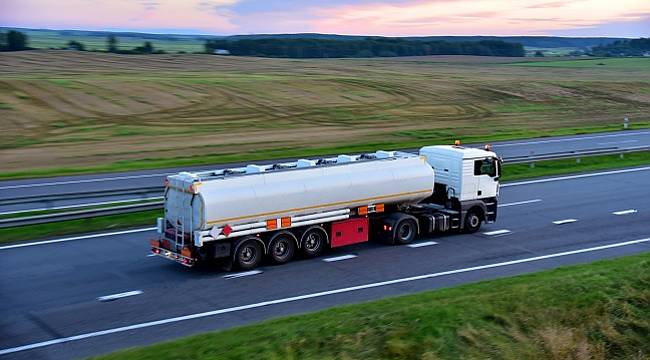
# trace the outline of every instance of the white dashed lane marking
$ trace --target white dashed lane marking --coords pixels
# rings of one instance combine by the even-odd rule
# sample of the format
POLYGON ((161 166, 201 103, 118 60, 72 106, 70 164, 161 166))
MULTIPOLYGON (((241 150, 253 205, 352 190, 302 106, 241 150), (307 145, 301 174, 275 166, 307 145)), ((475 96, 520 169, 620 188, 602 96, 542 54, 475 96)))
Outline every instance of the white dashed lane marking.
POLYGON ((242 277, 255 275, 260 274, 263 272, 260 270, 251 270, 253 271, 249 271, 236 273, 224 275, 223 278, 228 279, 233 279, 242 277))
POLYGON ((116 300, 121 298, 133 296, 138 295, 143 293, 143 291, 139 290, 134 290, 136 291, 132 291, 121 293, 103 296, 97 298, 98 301, 104 302, 116 300))
POLYGON ((482 234, 489 236, 503 235, 511 233, 511 231, 506 229, 500 229, 502 230, 497 230, 493 231, 485 232, 482 234))
POLYGON ((327 258, 323 259, 323 261, 328 262, 332 262, 350 259, 358 257, 355 255, 351 255, 351 254, 349 255, 344 255, 335 257, 327 258))
POLYGON ((616 211, 611 214, 615 215, 619 215, 617 216, 623 215, 627 215, 637 213, 637 210, 635 209, 630 209, 626 210, 616 211))
POLYGON ((565 220, 561 220, 553 221, 553 224, 560 225, 572 223, 579 221, 576 219, 563 219, 565 220))
POLYGON ((425 241, 427 242, 422 242, 406 245, 409 247, 413 248, 417 248, 421 247, 430 246, 438 244, 437 242, 431 241, 425 241))

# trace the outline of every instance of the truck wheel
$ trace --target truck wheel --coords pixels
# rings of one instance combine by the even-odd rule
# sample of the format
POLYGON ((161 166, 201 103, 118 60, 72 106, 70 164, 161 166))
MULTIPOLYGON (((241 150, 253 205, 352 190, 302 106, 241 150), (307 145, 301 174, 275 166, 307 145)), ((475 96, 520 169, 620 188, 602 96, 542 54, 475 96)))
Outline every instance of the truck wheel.
POLYGON ((417 234, 417 225, 415 221, 411 219, 405 219, 400 221, 395 229, 394 238, 394 244, 398 244, 401 245, 411 243, 415 238, 417 234))
POLYGON ((239 246, 236 252, 235 257, 235 261, 238 268, 242 270, 249 270, 255 268, 259 265, 262 260, 263 254, 263 250, 261 244, 256 240, 252 239, 246 241, 239 246))
POLYGON ((474 233, 478 231, 480 229, 482 221, 479 211, 472 209, 467 214, 465 218, 465 221, 464 232, 469 233, 474 233))
POLYGON ((302 253, 307 257, 316 257, 320 255, 324 250, 327 242, 327 234, 323 228, 319 227, 315 227, 308 230, 303 234, 302 239, 301 245, 302 253))
POLYGON ((272 261, 277 264, 282 264, 286 263, 290 261, 294 255, 296 247, 296 240, 291 234, 287 233, 279 233, 274 236, 270 243, 269 250, 269 255, 272 261))

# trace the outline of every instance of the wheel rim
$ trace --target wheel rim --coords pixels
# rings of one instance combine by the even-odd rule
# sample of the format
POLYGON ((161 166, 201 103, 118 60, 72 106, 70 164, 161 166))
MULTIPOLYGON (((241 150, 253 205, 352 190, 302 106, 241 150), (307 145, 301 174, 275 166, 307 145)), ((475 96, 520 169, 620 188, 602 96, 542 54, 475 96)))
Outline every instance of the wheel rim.
POLYGON ((471 227, 474 228, 478 226, 480 222, 480 220, 478 216, 474 214, 473 213, 470 217, 470 221, 469 222, 471 227))
POLYGON ((287 255, 289 251, 289 247, 288 240, 286 239, 281 239, 277 240, 273 249, 274 255, 277 257, 281 258, 287 256, 287 255))
POLYGON ((253 263, 256 259, 257 255, 257 250, 255 246, 253 245, 245 245, 241 252, 240 258, 241 262, 245 264, 249 264, 253 263))
POLYGON ((321 235, 317 232, 313 231, 306 238, 304 246, 306 250, 312 252, 318 249, 320 246, 322 239, 321 235))
POLYGON ((398 235, 401 240, 404 240, 409 239, 413 231, 411 225, 408 223, 403 223, 400 227, 398 233, 398 235))

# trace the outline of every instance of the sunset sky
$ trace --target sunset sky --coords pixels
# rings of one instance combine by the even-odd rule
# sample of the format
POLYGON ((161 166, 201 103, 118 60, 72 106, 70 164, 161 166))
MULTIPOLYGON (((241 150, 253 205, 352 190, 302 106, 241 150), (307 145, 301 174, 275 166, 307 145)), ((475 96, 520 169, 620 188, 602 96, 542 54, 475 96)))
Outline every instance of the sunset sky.
POLYGON ((37 28, 135 31, 165 33, 189 33, 227 35, 233 34, 310 32, 348 34, 396 36, 423 35, 540 35, 646 37, 650 36, 650 0, 579 0, 573 1, 533 0, 295 0, 70 0, 0 0, 0 26, 37 28))

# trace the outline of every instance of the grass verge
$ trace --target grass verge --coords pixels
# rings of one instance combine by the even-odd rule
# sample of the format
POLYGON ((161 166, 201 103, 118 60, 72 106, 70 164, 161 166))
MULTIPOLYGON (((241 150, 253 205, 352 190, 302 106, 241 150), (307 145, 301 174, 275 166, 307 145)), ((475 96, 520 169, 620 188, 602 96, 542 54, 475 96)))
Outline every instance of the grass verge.
POLYGON ((189 359, 469 359, 489 358, 510 359, 612 359, 617 358, 644 359, 650 355, 650 253, 507 278, 335 308, 305 315, 287 317, 223 331, 203 334, 141 348, 130 349, 98 357, 102 360, 189 359))
MULTIPOLYGON (((246 162, 250 161, 319 156, 346 153, 356 153, 380 149, 389 150, 413 148, 434 144, 452 144, 455 139, 462 139, 464 143, 487 143, 491 142, 557 136, 577 135, 616 131, 621 129, 621 123, 600 126, 572 128, 565 128, 543 131, 498 132, 490 134, 474 135, 463 135, 450 130, 426 131, 428 130, 402 131, 396 134, 403 140, 388 142, 369 142, 353 145, 306 148, 284 147, 265 149, 257 151, 209 154, 194 156, 166 158, 147 158, 132 160, 123 160, 95 166, 83 167, 68 167, 36 169, 14 172, 5 172, 0 174, 0 180, 7 180, 70 175, 91 174, 165 168, 246 162)), ((650 128, 650 121, 636 122, 631 130, 650 128)))
MULTIPOLYGON (((0 234, 0 243, 6 243, 32 240, 41 238, 99 231, 140 226, 153 226, 156 217, 161 216, 161 211, 154 210, 127 214, 97 217, 90 219, 58 222, 45 225, 33 225, 4 229, 0 234)), ((582 158, 580 164, 574 159, 541 161, 536 163, 534 169, 528 164, 518 164, 504 165, 502 181, 510 181, 556 175, 622 168, 645 165, 650 165, 650 152, 645 152, 626 153, 622 159, 617 155, 594 156, 582 158)))
POLYGON ((536 162, 533 169, 529 164, 512 164, 504 166, 504 171, 503 181, 509 181, 548 176, 574 173, 623 168, 645 165, 650 165, 650 151, 643 151, 624 154, 622 159, 619 155, 609 155, 586 157, 581 158, 579 163, 574 159, 553 160, 536 162))

